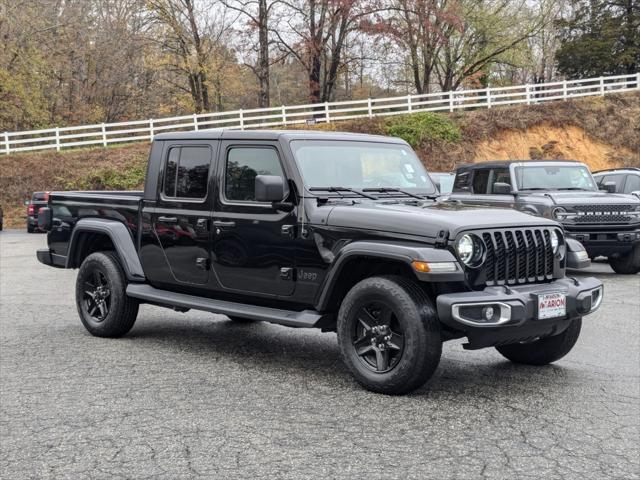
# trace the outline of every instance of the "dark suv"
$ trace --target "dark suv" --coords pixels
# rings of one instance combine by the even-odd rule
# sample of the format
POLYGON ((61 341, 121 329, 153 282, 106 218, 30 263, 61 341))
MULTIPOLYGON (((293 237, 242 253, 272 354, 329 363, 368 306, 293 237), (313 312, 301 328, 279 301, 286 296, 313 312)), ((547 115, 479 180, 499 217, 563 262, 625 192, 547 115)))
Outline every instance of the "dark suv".
POLYGON ((599 188, 603 190, 607 190, 613 193, 617 193, 634 194, 640 197, 640 168, 631 167, 627 168, 611 169, 598 171, 593 174, 599 188))
POLYGON ((457 169, 453 192, 449 198, 468 204, 498 207, 510 207, 530 214, 558 220, 563 226, 567 236, 582 243, 590 257, 606 256, 615 273, 634 274, 640 271, 640 199, 634 195, 616 194, 600 191, 586 165, 571 161, 493 161, 463 166, 457 169))
POLYGON ((53 192, 38 221, 48 232, 48 248, 37 251, 39 261, 60 268, 79 268, 75 292, 79 318, 91 334, 102 337, 119 337, 132 329, 142 302, 184 311, 192 308, 227 315, 232 321, 266 321, 291 327, 336 331, 343 360, 358 381, 373 391, 397 394, 417 388, 431 376, 439 363, 443 341, 467 337, 466 348, 496 347, 501 354, 515 362, 540 366, 560 359, 572 349, 579 336, 582 318, 600 307, 603 297, 602 283, 593 277, 567 278, 564 270, 578 243, 566 238, 557 222, 507 209, 479 208, 435 200, 436 190, 420 160, 405 141, 386 137, 334 133, 231 130, 157 135, 152 144, 144 192, 53 192))

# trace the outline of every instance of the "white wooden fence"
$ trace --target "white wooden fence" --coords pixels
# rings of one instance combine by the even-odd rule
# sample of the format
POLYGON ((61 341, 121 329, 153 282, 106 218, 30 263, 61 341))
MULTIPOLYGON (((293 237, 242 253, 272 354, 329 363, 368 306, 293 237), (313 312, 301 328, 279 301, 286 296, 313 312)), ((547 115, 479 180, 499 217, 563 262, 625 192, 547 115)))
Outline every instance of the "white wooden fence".
POLYGON ((65 148, 98 145, 106 146, 115 143, 150 140, 158 133, 170 131, 190 131, 220 129, 252 129, 336 121, 350 119, 404 114, 419 111, 450 111, 473 108, 490 108, 501 105, 532 104, 549 101, 640 90, 640 73, 538 84, 443 92, 395 97, 347 101, 206 113, 166 118, 55 128, 16 132, 3 132, 0 144, 0 151, 6 154, 15 152, 65 148))

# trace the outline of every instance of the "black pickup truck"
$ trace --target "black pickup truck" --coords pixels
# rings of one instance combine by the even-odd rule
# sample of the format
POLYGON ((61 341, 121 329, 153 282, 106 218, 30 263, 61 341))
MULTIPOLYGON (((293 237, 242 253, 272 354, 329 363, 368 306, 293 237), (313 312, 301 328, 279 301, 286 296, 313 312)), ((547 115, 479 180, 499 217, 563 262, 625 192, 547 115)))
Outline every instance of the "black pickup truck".
POLYGON ((554 219, 561 223, 567 235, 583 244, 589 257, 606 256, 613 270, 621 274, 634 274, 640 272, 640 197, 628 194, 617 194, 600 190, 586 165, 573 161, 494 161, 462 166, 457 169, 452 194, 447 198, 467 204, 494 207, 505 206, 528 213, 554 219))
POLYGON ((566 239, 556 221, 508 210, 471 207, 436 199, 435 188, 418 157, 404 141, 385 137, 334 133, 213 131, 158 135, 152 143, 144 192, 53 192, 39 216, 40 227, 48 231, 48 248, 36 252, 41 263, 62 268, 78 268, 76 296, 80 320, 92 335, 107 337, 123 336, 133 327, 141 301, 182 311, 197 309, 226 315, 233 321, 265 321, 292 327, 313 327, 336 332, 343 360, 359 382, 373 391, 395 394, 411 391, 427 381, 438 365, 443 341, 467 337, 466 348, 494 347, 511 361, 537 365, 550 363, 566 355, 578 340, 583 316, 599 308, 603 298, 603 284, 595 278, 567 278, 564 271, 569 257, 580 253, 580 244, 566 239))

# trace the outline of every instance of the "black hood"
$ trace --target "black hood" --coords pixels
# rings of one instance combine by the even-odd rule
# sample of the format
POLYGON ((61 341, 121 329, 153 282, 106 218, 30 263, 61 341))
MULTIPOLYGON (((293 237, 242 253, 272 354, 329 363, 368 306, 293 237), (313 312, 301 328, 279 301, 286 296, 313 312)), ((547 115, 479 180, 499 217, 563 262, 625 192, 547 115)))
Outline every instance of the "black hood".
POLYGON ((368 230, 383 231, 416 236, 436 237, 439 231, 448 230, 452 238, 462 231, 530 226, 553 226, 558 224, 553 221, 523 213, 507 208, 491 208, 471 206, 450 202, 435 203, 425 206, 377 202, 364 202, 351 205, 326 206, 331 209, 326 220, 326 226, 368 230))

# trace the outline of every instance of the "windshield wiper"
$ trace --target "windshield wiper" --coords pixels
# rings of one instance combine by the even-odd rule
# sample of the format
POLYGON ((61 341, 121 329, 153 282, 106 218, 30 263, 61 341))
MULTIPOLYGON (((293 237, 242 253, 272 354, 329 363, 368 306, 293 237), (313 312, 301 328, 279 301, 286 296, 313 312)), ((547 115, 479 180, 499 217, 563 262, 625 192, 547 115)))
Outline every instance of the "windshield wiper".
POLYGON ((418 199, 422 200, 430 198, 427 196, 423 196, 417 195, 401 189, 390 187, 379 187, 375 188, 365 188, 361 190, 364 192, 370 192, 387 193, 396 192, 418 199))
POLYGON ((561 187, 563 188, 559 188, 556 190, 574 191, 592 191, 581 187, 561 187))
POLYGON ((557 190, 553 188, 537 187, 532 187, 530 188, 520 188, 520 191, 533 191, 550 190, 557 190))
POLYGON ((311 187, 307 189, 310 191, 321 191, 334 192, 340 194, 340 192, 347 192, 354 193, 363 197, 374 200, 378 200, 379 198, 372 195, 369 195, 359 190, 346 187, 333 186, 329 187, 311 187))

